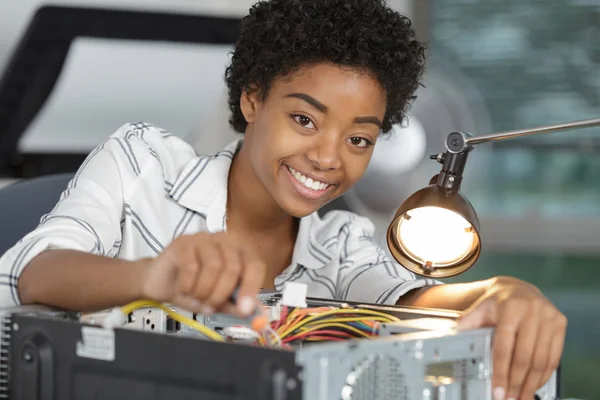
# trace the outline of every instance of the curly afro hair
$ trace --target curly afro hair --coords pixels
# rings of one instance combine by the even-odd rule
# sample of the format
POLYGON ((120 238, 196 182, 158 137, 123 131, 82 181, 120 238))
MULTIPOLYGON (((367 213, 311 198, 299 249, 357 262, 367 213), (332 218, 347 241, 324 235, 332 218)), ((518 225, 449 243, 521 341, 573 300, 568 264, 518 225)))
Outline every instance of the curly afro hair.
POLYGON ((259 90, 262 99, 266 96, 273 79, 290 74, 302 66, 326 62, 355 68, 365 71, 379 81, 386 93, 386 114, 383 121, 382 131, 388 133, 392 125, 403 120, 406 111, 420 82, 425 62, 425 46, 417 41, 409 19, 388 7, 385 0, 267 0, 256 3, 242 22, 241 31, 233 52, 230 66, 226 69, 225 78, 229 91, 229 104, 232 114, 229 122, 237 132, 244 133, 247 125, 240 108, 240 98, 243 90, 259 90))

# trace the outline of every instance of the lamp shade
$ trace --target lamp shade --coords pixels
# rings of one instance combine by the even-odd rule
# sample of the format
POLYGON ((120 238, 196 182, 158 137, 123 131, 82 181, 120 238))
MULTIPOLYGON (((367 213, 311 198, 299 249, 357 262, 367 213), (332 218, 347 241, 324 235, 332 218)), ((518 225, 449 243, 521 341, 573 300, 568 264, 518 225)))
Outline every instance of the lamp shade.
POLYGON ((411 195, 398 209, 388 229, 387 236, 388 246, 393 257, 406 268, 418 275, 434 278, 450 277, 462 273, 474 265, 480 254, 481 246, 479 220, 471 203, 458 191, 448 191, 433 183, 411 195))

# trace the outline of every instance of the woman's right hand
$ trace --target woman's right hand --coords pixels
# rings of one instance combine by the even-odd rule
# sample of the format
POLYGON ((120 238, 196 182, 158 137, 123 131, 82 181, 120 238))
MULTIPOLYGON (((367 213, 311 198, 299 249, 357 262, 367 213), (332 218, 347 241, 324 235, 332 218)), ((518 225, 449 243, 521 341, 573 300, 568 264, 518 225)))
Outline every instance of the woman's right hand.
POLYGON ((244 243, 226 233, 201 233, 178 237, 156 258, 151 260, 143 278, 142 287, 143 297, 154 301, 170 303, 193 312, 208 314, 218 311, 247 316, 253 312, 257 304, 257 296, 265 278, 266 264, 244 243), (231 298, 234 290, 239 287, 237 303, 232 305, 231 298))

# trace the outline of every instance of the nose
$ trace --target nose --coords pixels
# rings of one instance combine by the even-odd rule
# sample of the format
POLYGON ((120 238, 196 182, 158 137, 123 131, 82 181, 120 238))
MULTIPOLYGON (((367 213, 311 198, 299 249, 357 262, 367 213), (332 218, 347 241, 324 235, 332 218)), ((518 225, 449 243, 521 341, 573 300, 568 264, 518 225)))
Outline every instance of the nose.
POLYGON ((321 135, 306 153, 306 158, 318 169, 323 171, 339 169, 341 165, 340 148, 339 141, 334 138, 335 135, 321 135))

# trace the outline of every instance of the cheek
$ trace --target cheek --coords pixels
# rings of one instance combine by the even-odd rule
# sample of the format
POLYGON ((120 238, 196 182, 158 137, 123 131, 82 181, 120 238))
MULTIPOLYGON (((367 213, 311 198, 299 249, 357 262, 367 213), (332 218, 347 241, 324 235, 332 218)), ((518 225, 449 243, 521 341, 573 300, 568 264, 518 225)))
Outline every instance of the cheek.
POLYGON ((271 148, 276 140, 276 132, 277 130, 276 125, 269 121, 269 117, 265 116, 257 120, 252 133, 252 153, 254 161, 259 162, 269 157, 272 152, 271 148))
POLYGON ((257 153, 260 154, 265 164, 276 161, 280 161, 302 153, 308 144, 307 138, 300 135, 295 131, 293 126, 282 116, 277 118, 273 118, 257 127, 256 136, 253 143, 257 153))
POLYGON ((267 112, 261 114, 261 118, 257 120, 256 128, 254 133, 256 137, 254 141, 262 147, 265 148, 276 147, 278 142, 282 140, 282 136, 284 136, 287 127, 282 117, 276 113, 267 111, 267 112))
POLYGON ((359 180, 361 179, 366 171, 370 158, 365 156, 359 157, 354 156, 349 160, 345 162, 345 186, 349 187, 355 184, 359 180))
POLYGON ((286 134, 285 126, 279 121, 275 120, 271 120, 256 125, 256 129, 253 133, 251 154, 253 166, 262 181, 266 184, 274 179, 274 174, 276 175, 280 166, 280 161, 289 156, 289 138, 286 134))

